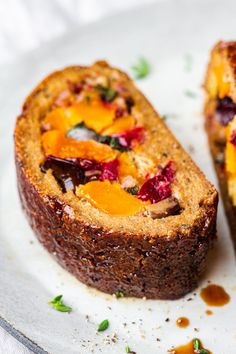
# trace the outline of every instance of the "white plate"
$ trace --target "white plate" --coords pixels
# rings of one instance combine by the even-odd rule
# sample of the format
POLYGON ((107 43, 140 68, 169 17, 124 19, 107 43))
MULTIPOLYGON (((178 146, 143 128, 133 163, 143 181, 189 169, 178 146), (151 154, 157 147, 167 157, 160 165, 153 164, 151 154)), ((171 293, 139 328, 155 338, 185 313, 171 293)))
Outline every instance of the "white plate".
POLYGON ((144 55, 152 64, 152 74, 144 80, 137 83, 161 114, 177 114, 166 121, 187 150, 194 146, 193 158, 213 183, 217 184, 208 150, 206 138, 203 128, 202 108, 203 100, 201 88, 210 47, 219 39, 236 39, 236 1, 198 1, 180 0, 162 2, 113 17, 80 29, 41 48, 20 59, 16 62, 3 67, 0 73, 1 91, 0 101, 1 121, 0 157, 1 161, 0 187, 1 199, 0 222, 0 313, 2 318, 0 322, 22 341, 37 353, 63 354, 82 353, 124 353, 126 342, 137 354, 150 353, 166 353, 168 348, 187 342, 197 335, 214 354, 234 354, 236 350, 236 309, 234 303, 236 299, 236 278, 234 254, 225 217, 220 203, 218 218, 218 242, 211 257, 207 271, 201 280, 200 287, 206 285, 208 280, 223 285, 231 297, 231 302, 223 308, 214 308, 212 316, 205 316, 206 306, 199 296, 191 294, 178 301, 149 301, 130 299, 118 300, 85 287, 59 266, 36 240, 20 208, 16 186, 13 153, 13 132, 15 119, 25 97, 39 80, 51 71, 70 64, 89 64, 99 58, 103 58, 127 71, 140 55, 144 55), (70 315, 57 312, 50 308, 47 303, 53 296, 63 294, 66 303, 72 306, 73 311, 70 315), (187 316, 192 323, 185 329, 179 329, 174 322, 180 316, 187 316), (110 328, 105 332, 96 334, 97 323, 106 318, 110 319, 110 328), (185 68, 185 54, 190 54, 193 58, 192 70, 188 73, 185 68), (188 97, 183 92, 188 89, 198 94, 195 99, 188 97), (118 338, 115 344, 111 338, 115 332, 118 338), (186 301, 191 296, 194 301, 186 301))

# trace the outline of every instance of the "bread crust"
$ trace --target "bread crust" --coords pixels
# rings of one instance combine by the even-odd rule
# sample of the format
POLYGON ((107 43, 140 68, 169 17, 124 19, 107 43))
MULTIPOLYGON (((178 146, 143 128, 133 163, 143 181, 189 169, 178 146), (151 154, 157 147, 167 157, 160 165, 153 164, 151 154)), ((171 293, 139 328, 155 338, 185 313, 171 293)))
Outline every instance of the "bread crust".
MULTIPOLYGON (((236 207, 232 203, 228 190, 227 176, 226 173, 224 163, 225 145, 223 128, 219 124, 214 121, 214 114, 216 102, 216 97, 211 97, 208 90, 210 78, 211 62, 210 61, 206 75, 204 86, 206 90, 206 98, 204 110, 205 118, 205 127, 207 134, 211 153, 215 169, 218 179, 222 198, 226 215, 228 219, 231 232, 231 236, 234 246, 235 251, 236 249, 236 207)), ((211 52, 212 57, 215 53, 221 57, 225 67, 225 71, 227 72, 227 79, 230 84, 229 96, 236 104, 236 42, 232 41, 228 42, 220 41, 213 48, 211 52)))
MULTIPOLYGON (((127 220, 127 228, 123 226, 111 228, 95 218, 90 220, 74 208, 74 204, 57 191, 53 196, 41 182, 41 171, 37 176, 27 165, 27 157, 24 148, 25 142, 23 137, 26 121, 32 113, 32 101, 38 93, 52 78, 52 74, 36 88, 26 101, 24 105, 22 114, 18 119, 15 132, 15 156, 18 186, 21 202, 32 228, 40 241, 49 252, 54 255, 60 264, 84 283, 97 289, 112 294, 122 290, 126 296, 144 297, 154 299, 177 299, 197 287, 197 282, 205 267, 207 254, 211 247, 216 234, 216 215, 218 198, 216 190, 204 177, 180 146, 181 153, 202 181, 205 190, 191 224, 184 224, 183 221, 173 228, 174 220, 178 223, 181 218, 169 217, 169 222, 165 220, 152 220, 153 229, 145 234, 141 229, 139 233, 134 225, 131 232, 131 228, 136 219, 131 217, 127 220)), ((99 68, 108 67, 107 63, 99 63, 99 68)), ((74 67, 69 70, 80 70, 80 67, 74 67)), ((142 223, 147 219, 142 217, 142 223)), ((147 100, 141 95, 141 99, 147 100)), ((170 139, 174 139, 170 133, 170 139)))
MULTIPOLYGON (((236 250, 236 209, 233 205, 230 197, 228 191, 227 179, 223 163, 219 161, 218 157, 224 154, 225 148, 223 145, 217 143, 208 120, 206 118, 205 124, 205 128, 207 133, 209 145, 215 170, 218 178, 221 195, 223 202, 225 212, 228 219, 231 233, 231 237, 234 245, 234 249, 236 250)), ((206 117, 207 118, 208 114, 206 117)))

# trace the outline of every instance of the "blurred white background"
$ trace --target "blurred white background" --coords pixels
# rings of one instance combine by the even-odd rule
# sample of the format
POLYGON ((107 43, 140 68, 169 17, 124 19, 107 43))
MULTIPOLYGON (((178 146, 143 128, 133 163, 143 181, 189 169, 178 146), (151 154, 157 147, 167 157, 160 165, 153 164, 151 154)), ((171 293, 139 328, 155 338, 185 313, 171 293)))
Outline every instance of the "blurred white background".
POLYGON ((63 0, 0 0, 0 64, 11 60, 26 51, 31 50, 37 47, 42 43, 56 37, 77 26, 85 24, 126 9, 146 3, 154 2, 154 0, 63 0))

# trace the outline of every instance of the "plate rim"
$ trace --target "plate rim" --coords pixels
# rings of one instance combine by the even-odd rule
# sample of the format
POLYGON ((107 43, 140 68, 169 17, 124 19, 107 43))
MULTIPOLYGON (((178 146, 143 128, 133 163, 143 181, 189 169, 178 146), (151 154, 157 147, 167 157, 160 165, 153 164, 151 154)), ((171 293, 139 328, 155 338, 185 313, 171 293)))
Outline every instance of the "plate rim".
POLYGON ((46 351, 31 339, 29 338, 19 330, 17 329, 5 319, 0 315, 0 326, 14 338, 23 345, 34 353, 37 354, 52 354, 47 351, 46 351))
MULTIPOLYGON (((122 15, 129 16, 131 13, 133 17, 143 9, 150 8, 157 8, 167 3, 174 3, 174 0, 167 0, 155 1, 153 0, 148 3, 139 4, 131 7, 127 9, 123 9, 119 10, 114 13, 103 17, 94 21, 84 24, 76 25, 66 32, 43 43, 37 47, 30 50, 24 53, 19 55, 8 62, 0 64, 0 68, 4 69, 5 68, 9 69, 17 64, 26 60, 31 57, 35 56, 42 48, 46 50, 50 48, 52 44, 56 46, 61 42, 75 33, 81 30, 81 36, 88 30, 96 28, 96 26, 99 26, 108 21, 114 20, 122 15)), ((19 330, 12 324, 0 315, 0 326, 14 338, 28 349, 37 354, 53 354, 52 352, 48 352, 27 336, 19 330)), ((179 0, 179 6, 183 6, 186 0, 179 0)), ((215 0, 207 0, 210 4, 210 2, 214 3, 215 0)), ((197 2, 201 0, 198 0, 192 0, 192 2, 197 2)), ((45 77, 47 74, 45 71, 45 77)), ((205 1, 203 0, 200 1, 203 2, 205 1)))

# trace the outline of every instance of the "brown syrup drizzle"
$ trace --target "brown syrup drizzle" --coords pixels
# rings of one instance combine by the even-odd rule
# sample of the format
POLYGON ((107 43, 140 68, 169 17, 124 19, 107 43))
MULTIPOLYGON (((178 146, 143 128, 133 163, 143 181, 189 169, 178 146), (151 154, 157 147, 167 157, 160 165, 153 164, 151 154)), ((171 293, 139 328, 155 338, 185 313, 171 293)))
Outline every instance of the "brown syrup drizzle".
POLYGON ((202 289, 201 288, 200 295, 201 297, 205 303, 209 306, 216 306, 218 307, 226 305, 230 300, 230 298, 229 294, 225 291, 223 287, 215 284, 211 284, 206 287, 202 289))
POLYGON ((206 315, 212 315, 213 313, 213 311, 212 311, 208 309, 205 311, 206 315))
MULTIPOLYGON (((199 353, 195 350, 194 349, 194 340, 192 340, 188 343, 183 345, 181 345, 168 351, 171 354, 195 354, 199 353)), ((213 353, 206 349, 205 350, 208 354, 212 354, 213 353)), ((200 340, 200 347, 203 348, 203 347, 200 340)))
POLYGON ((188 318, 184 317, 179 317, 176 321, 177 326, 181 328, 187 328, 185 327, 189 326, 190 322, 188 318))

